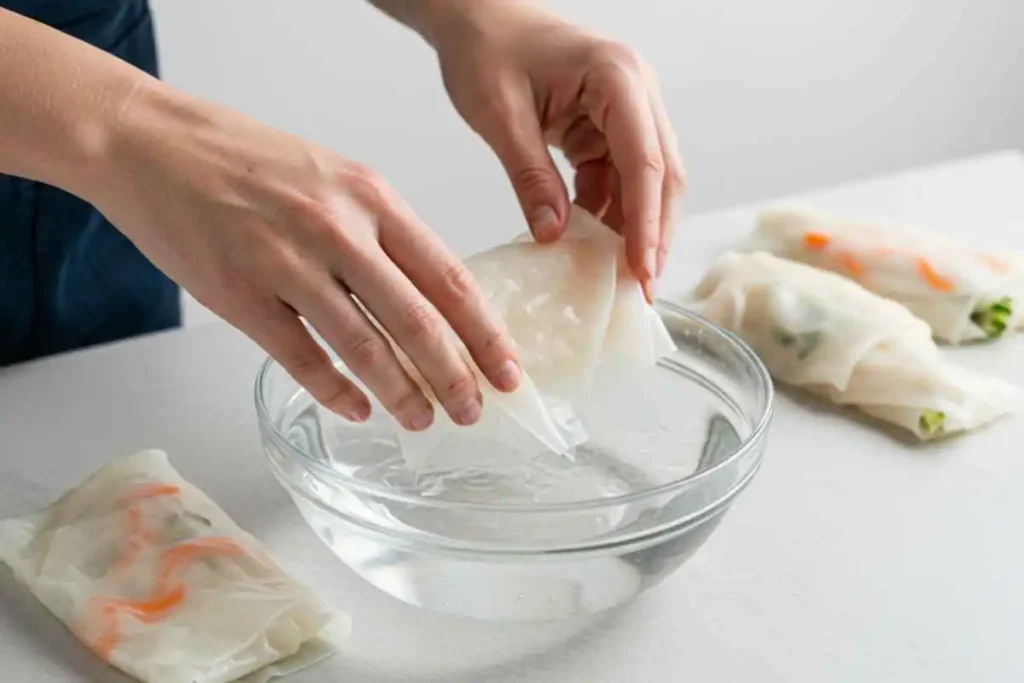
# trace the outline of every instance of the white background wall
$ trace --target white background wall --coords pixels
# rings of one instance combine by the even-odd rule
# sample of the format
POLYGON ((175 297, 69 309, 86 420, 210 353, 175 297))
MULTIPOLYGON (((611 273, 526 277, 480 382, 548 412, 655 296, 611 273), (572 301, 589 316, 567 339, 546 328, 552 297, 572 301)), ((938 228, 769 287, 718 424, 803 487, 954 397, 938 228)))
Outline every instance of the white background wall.
MULTIPOLYGON (((552 0, 551 5, 578 21, 634 45, 658 68, 671 117, 680 135, 691 182, 687 208, 691 213, 906 167, 1007 147, 1024 147, 1024 0, 552 0)), ((359 0, 295 0, 257 3, 240 0, 154 0, 166 80, 183 88, 233 106, 382 170, 427 221, 461 253, 478 250, 523 229, 513 195, 492 155, 463 124, 447 102, 431 52, 418 39, 359 0)), ((190 304, 191 322, 205 317, 190 304)))

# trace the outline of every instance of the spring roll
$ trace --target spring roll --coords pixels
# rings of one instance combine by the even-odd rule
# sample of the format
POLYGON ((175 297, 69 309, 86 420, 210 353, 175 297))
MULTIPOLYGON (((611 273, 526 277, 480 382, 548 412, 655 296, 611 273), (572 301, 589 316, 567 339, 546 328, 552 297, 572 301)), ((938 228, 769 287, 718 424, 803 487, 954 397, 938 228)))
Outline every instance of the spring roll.
POLYGON ((899 304, 876 295, 838 275, 764 253, 728 253, 718 260, 693 292, 681 297, 681 303, 737 334, 755 350, 777 381, 808 390, 837 404, 855 406, 867 414, 906 429, 923 441, 979 427, 1011 411, 1015 406, 1017 392, 1010 384, 948 364, 933 340, 929 326, 899 304))
POLYGON ((889 226, 830 217, 804 209, 780 207, 761 212, 757 226, 745 250, 765 252, 834 272, 857 282, 873 292, 904 305, 930 326, 934 337, 952 344, 997 338, 1024 322, 1024 259, 1013 253, 989 253, 938 235, 903 226, 889 226))
POLYGON ((348 617, 333 610, 280 569, 254 537, 241 530, 215 503, 175 472, 162 451, 144 451, 109 464, 41 512, 0 522, 0 560, 11 567, 15 577, 84 644, 108 663, 145 683, 226 683, 237 680, 264 681, 310 665, 332 654, 339 640, 348 635, 348 617))

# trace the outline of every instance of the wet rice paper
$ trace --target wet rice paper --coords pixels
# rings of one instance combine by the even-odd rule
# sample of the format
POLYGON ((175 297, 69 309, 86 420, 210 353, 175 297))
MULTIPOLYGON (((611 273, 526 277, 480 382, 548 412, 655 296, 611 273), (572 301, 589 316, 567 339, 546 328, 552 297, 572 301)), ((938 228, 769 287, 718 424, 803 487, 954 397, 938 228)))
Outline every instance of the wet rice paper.
POLYGON ((240 679, 252 683, 282 676, 326 658, 348 633, 349 618, 333 610, 280 569, 255 538, 242 530, 212 501, 178 474, 162 451, 145 451, 110 463, 43 511, 0 522, 0 558, 35 597, 100 658, 145 683, 226 683, 240 679))
MULTIPOLYGON (((573 207, 565 236, 554 243, 539 245, 527 236, 467 258, 466 264, 480 284, 493 308, 504 320, 519 351, 525 375, 524 384, 512 395, 496 391, 481 374, 479 378, 484 407, 480 422, 470 427, 457 427, 439 407, 432 428, 418 433, 401 431, 399 439, 409 467, 422 472, 483 465, 550 451, 564 454, 589 438, 584 423, 587 400, 652 365, 676 347, 659 316, 647 303, 638 282, 627 268, 623 240, 586 211, 573 207)), ((425 386, 409 363, 410 372, 425 386)))
POLYGON ((708 319, 738 334, 758 353, 776 380, 811 391, 838 404, 854 406, 874 417, 899 426, 925 440, 976 428, 1009 412, 1016 404, 1016 391, 1010 384, 948 364, 933 340, 929 326, 899 304, 876 295, 838 275, 763 253, 730 253, 720 257, 694 291, 680 298, 681 302, 708 319))
POLYGON ((946 342, 956 344, 998 337, 1024 322, 1024 261, 1017 254, 983 252, 939 235, 904 226, 892 226, 832 217, 798 207, 778 207, 761 212, 757 227, 745 247, 746 251, 762 251, 832 271, 857 282, 874 292, 904 305, 931 327, 934 336, 946 342))

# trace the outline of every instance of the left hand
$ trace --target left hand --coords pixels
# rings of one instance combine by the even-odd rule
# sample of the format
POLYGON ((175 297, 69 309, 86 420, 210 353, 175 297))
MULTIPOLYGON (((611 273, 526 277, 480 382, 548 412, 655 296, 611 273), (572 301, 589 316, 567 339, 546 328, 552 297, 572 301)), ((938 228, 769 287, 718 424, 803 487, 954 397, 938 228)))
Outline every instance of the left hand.
POLYGON ((567 191, 549 153, 548 144, 560 148, 575 169, 575 201, 625 237, 628 263, 652 301, 655 283, 664 268, 685 183, 685 175, 675 134, 660 97, 658 81, 651 67, 630 48, 579 28, 529 2, 480 2, 460 20, 441 25, 433 35, 447 89, 455 107, 471 127, 494 149, 509 175, 535 239, 542 242, 557 239, 565 229, 569 207, 567 191))

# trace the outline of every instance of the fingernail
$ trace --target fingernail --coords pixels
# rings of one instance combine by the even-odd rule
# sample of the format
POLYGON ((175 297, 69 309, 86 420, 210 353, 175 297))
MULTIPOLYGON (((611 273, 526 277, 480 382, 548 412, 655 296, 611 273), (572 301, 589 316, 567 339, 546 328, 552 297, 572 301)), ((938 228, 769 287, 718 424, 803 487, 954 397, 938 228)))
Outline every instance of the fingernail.
POLYGON ((519 386, 522 375, 519 365, 515 362, 511 360, 506 360, 496 373, 496 385, 498 389, 509 392, 514 390, 519 386))
POLYGON ((368 402, 363 401, 353 406, 348 407, 345 412, 347 418, 354 422, 360 423, 366 421, 369 417, 371 412, 371 408, 368 402))
POLYGON ((413 431, 421 431, 426 429, 433 423, 433 414, 431 410, 426 408, 422 409, 418 409, 407 418, 407 427, 413 431))
POLYGON ((557 214, 553 208, 545 205, 540 207, 533 212, 530 222, 532 231, 537 239, 542 240, 552 239, 556 236, 558 227, 558 219, 557 214))
POLYGON ((468 426, 474 424, 480 417, 482 410, 482 406, 479 400, 472 400, 456 411, 455 416, 456 423, 462 426, 468 426))
POLYGON ((645 260, 644 265, 648 278, 655 278, 658 274, 658 252, 656 248, 652 247, 646 250, 645 255, 645 260))

